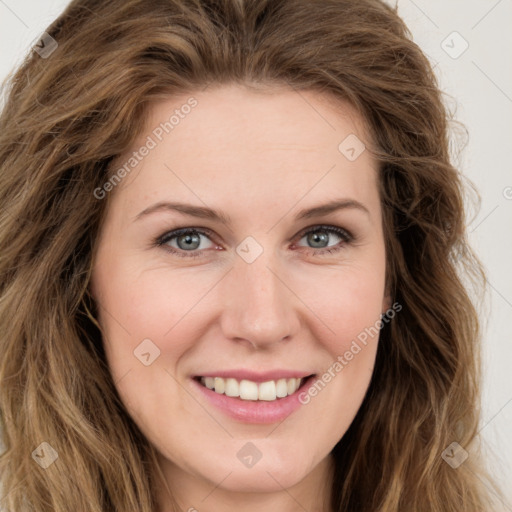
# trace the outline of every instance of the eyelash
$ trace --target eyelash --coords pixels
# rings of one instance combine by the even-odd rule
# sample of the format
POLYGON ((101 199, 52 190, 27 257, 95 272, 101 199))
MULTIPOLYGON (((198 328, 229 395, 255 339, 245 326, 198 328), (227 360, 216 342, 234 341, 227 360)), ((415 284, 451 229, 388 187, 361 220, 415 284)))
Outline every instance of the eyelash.
MULTIPOLYGON (((192 258, 201 257, 203 251, 189 251, 177 250, 165 245, 172 239, 188 234, 199 234, 210 238, 213 234, 210 230, 206 229, 192 228, 182 228, 171 231, 165 233, 159 237, 154 241, 154 245, 163 248, 166 252, 179 256, 177 257, 192 258)), ((309 252, 316 254, 325 255, 335 253, 343 249, 345 245, 353 243, 356 239, 348 230, 334 226, 322 225, 318 225, 307 228, 297 235, 299 239, 310 233, 314 233, 320 231, 324 231, 338 235, 343 240, 338 245, 328 248, 319 249, 309 248, 309 252)))

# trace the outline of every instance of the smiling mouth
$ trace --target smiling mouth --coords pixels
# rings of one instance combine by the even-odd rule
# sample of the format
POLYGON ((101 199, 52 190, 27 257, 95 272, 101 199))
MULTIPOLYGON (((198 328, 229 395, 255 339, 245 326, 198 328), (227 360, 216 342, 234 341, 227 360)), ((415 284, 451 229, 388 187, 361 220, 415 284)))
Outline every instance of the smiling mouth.
POLYGON ((250 401, 275 401, 294 394, 315 374, 302 378, 285 378, 258 383, 247 379, 239 380, 233 378, 211 377, 194 377, 195 380, 205 387, 219 394, 223 394, 229 397, 250 401))

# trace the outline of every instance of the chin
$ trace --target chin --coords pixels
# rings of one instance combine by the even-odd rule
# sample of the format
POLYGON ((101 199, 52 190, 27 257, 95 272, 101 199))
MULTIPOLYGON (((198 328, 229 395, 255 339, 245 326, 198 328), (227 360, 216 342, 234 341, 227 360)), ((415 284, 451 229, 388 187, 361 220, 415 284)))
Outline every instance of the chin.
POLYGON ((306 475, 305 471, 299 475, 290 472, 290 467, 280 468, 266 468, 262 466, 259 470, 255 467, 248 469, 243 468, 239 469, 232 469, 232 473, 219 486, 230 492, 251 493, 264 493, 279 492, 294 486, 300 482, 306 475))

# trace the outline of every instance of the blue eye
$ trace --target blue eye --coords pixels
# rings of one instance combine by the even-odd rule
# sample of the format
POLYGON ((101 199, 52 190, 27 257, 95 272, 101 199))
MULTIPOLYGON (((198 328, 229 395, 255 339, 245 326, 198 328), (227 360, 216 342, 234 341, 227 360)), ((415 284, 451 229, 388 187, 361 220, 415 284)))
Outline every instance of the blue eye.
MULTIPOLYGON (((155 240, 155 245, 162 248, 172 254, 182 257, 198 257, 202 256, 205 249, 198 250, 201 244, 201 237, 206 237, 208 240, 213 234, 210 230, 195 228, 182 228, 176 230, 170 231, 164 234, 155 240), (175 241, 175 245, 170 244, 175 241)), ((318 247, 307 247, 307 252, 316 255, 331 254, 340 251, 348 244, 352 243, 356 239, 347 230, 333 226, 325 226, 321 225, 308 228, 298 235, 299 239, 306 237, 308 242, 318 247), (323 246, 324 243, 329 243, 329 239, 333 234, 342 241, 330 246, 323 246)))
POLYGON ((160 237, 157 241, 157 245, 162 247, 167 251, 181 257, 196 257, 201 256, 201 252, 196 251, 201 243, 201 236, 207 237, 211 236, 211 232, 193 228, 184 228, 172 231, 171 231, 160 237), (175 239, 178 246, 177 248, 168 244, 175 239))
MULTIPOLYGON (((321 245, 325 242, 329 243, 329 235, 333 234, 342 240, 341 245, 338 243, 334 245, 316 248, 319 250, 313 250, 312 253, 329 254, 334 253, 344 248, 345 245, 354 241, 354 238, 347 230, 333 226, 317 226, 313 228, 309 228, 301 233, 301 239, 307 236, 307 242, 321 245)), ((309 248, 307 249, 315 249, 315 247, 309 248)))

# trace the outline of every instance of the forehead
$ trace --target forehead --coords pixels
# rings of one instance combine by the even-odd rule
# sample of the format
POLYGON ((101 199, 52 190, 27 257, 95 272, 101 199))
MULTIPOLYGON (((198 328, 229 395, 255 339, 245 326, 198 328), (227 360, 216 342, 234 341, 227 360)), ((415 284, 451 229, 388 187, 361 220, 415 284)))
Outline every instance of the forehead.
POLYGON ((173 198, 210 202, 216 202, 216 198, 229 201, 244 199, 246 207, 252 201, 262 207, 262 199, 291 205, 290 201, 307 195, 310 199, 325 198, 325 194, 358 196, 360 200, 371 200, 370 195, 375 195, 377 163, 364 148, 369 142, 362 119, 351 105, 313 91, 297 91, 290 89, 255 91, 239 86, 223 86, 167 98, 152 104, 148 109, 145 127, 128 150, 114 164, 120 167, 146 146, 145 156, 138 159, 128 176, 120 184, 114 192, 124 196, 124 203, 135 208, 143 207, 148 201, 173 198))
POLYGON ((362 118, 349 103, 315 91, 302 91, 285 88, 255 90, 235 85, 222 86, 210 86, 205 90, 168 98, 151 104, 148 109, 145 129, 134 145, 142 141, 147 134, 152 133, 159 140, 164 137, 167 144, 193 142, 195 138, 200 145, 212 145, 220 149, 227 146, 250 150, 265 144, 269 150, 287 143, 294 145, 296 150, 328 149, 346 132, 357 134, 362 139, 367 139, 362 118))

